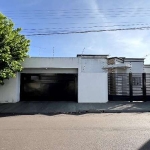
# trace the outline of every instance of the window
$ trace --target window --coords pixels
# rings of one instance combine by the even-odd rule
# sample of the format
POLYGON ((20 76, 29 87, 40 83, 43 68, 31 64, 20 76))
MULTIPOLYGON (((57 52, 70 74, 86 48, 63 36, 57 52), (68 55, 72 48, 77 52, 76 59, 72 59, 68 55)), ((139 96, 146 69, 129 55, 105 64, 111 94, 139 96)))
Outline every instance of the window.
POLYGON ((133 77, 133 85, 135 86, 142 85, 141 77, 133 77))

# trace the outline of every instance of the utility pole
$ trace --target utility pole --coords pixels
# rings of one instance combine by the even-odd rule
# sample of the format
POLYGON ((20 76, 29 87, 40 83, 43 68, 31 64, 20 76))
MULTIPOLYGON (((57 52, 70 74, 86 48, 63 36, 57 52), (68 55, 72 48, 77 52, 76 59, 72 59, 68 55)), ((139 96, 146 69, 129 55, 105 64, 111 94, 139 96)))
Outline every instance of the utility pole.
POLYGON ((53 58, 54 56, 54 46, 53 48, 53 58))
POLYGON ((84 52, 85 48, 82 50, 82 53, 81 58, 84 52))

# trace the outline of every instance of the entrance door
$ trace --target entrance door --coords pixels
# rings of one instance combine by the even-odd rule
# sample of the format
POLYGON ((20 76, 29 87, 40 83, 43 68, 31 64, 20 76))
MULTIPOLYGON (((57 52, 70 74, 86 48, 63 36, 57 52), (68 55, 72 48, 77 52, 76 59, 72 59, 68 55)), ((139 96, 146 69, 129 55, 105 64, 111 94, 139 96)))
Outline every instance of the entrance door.
POLYGON ((143 85, 142 78, 142 74, 138 73, 133 73, 132 76, 132 85, 133 95, 133 99, 134 101, 139 100, 140 101, 141 100, 142 102, 143 98, 143 85))
POLYGON ((33 100, 54 101, 77 101, 77 75, 75 74, 21 74, 21 92, 20 99, 22 100, 29 101, 33 100))

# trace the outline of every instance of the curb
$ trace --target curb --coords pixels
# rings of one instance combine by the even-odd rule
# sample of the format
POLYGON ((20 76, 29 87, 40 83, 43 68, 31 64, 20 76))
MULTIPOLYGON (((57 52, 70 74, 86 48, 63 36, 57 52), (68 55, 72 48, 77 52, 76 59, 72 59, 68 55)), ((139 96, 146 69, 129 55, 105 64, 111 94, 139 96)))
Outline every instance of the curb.
POLYGON ((63 114, 78 115, 92 113, 141 113, 150 112, 150 110, 83 110, 85 111, 70 112, 44 112, 46 113, 38 112, 28 112, 30 113, 26 112, 27 113, 19 112, 15 112, 17 113, 12 112, 6 113, 6 112, 4 113, 0 112, 0 116, 10 116, 25 115, 56 115, 63 114))

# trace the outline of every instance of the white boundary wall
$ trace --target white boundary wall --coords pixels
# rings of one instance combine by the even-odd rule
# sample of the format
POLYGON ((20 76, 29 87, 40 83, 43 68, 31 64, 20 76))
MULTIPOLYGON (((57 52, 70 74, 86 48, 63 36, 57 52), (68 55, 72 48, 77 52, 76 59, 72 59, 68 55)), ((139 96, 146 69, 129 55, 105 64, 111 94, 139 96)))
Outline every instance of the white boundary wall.
POLYGON ((144 68, 144 72, 146 73, 150 73, 150 65, 145 65, 144 68))
POLYGON ((12 78, 8 80, 5 80, 5 84, 4 85, 0 85, 0 103, 15 103, 19 101, 20 99, 20 75, 18 72, 16 75, 16 78, 12 78))
POLYGON ((108 100, 108 82, 107 73, 80 73, 78 76, 78 102, 81 103, 106 103, 108 100))

